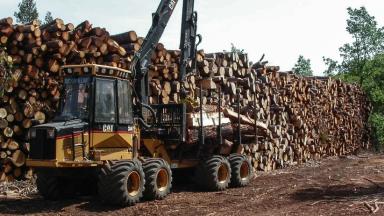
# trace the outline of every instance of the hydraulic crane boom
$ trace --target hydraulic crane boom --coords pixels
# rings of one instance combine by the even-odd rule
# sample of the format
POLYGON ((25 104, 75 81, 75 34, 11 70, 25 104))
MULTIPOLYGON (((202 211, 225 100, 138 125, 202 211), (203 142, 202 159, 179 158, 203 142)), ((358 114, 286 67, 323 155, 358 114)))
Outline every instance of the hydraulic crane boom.
POLYGON ((181 52, 180 69, 180 79, 184 78, 187 72, 186 70, 189 59, 192 61, 192 68, 195 69, 196 46, 201 42, 201 36, 197 34, 197 12, 194 11, 194 0, 183 0, 183 10, 181 32, 180 48, 181 52), (199 37, 199 41, 196 45, 196 37, 199 37))
MULTIPOLYGON (((135 80, 135 88, 141 103, 146 104, 148 99, 148 80, 147 73, 151 55, 154 50, 156 45, 159 41, 178 2, 178 0, 161 0, 156 12, 152 16, 152 25, 144 40, 144 42, 140 50, 136 53, 132 62, 131 70, 134 72, 135 80)), ((181 29, 181 39, 180 44, 181 56, 180 63, 181 67, 180 69, 181 73, 180 80, 184 78, 188 61, 191 60, 194 62, 196 51, 196 32, 197 14, 194 10, 194 0, 183 0, 183 11, 181 29)))

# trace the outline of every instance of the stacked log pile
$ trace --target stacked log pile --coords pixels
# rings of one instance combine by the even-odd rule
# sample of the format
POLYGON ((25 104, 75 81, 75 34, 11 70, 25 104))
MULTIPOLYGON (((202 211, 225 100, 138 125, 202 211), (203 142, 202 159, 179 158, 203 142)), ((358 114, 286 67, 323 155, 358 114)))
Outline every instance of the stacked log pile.
POLYGON ((250 105, 251 109, 246 109, 242 114, 250 117, 254 116, 259 121, 265 123, 268 129, 268 136, 262 136, 250 145, 244 145, 243 151, 251 157, 254 166, 261 170, 270 170, 294 163, 300 163, 312 159, 328 156, 350 154, 360 148, 367 148, 369 144, 369 133, 367 124, 370 107, 366 97, 360 88, 355 85, 348 84, 330 78, 316 77, 303 77, 288 73, 278 72, 279 67, 269 67, 262 64, 255 64, 251 70, 257 77, 256 94, 256 104, 250 105))
MULTIPOLYGON (((180 86, 184 86, 188 93, 187 100, 182 101, 189 103, 188 110, 191 114, 199 112, 199 103, 202 102, 204 112, 217 112, 219 93, 221 91, 221 103, 225 116, 232 120, 233 136, 224 138, 221 153, 228 153, 229 147, 238 142, 236 135, 239 127, 241 131, 241 139, 242 147, 239 151, 250 156, 255 169, 267 171, 293 164, 305 162, 309 160, 327 156, 350 154, 360 148, 368 148, 369 142, 367 121, 370 108, 366 97, 360 88, 355 85, 323 77, 304 77, 295 75, 291 72, 280 72, 278 66, 267 66, 266 62, 260 61, 249 67, 248 59, 246 54, 229 52, 206 54, 202 51, 198 52, 196 60, 197 73, 187 75, 186 79, 181 82, 178 78, 178 72, 177 63, 179 59, 179 52, 173 51, 167 51, 160 44, 153 57, 153 65, 150 72, 150 90, 152 94, 149 100, 151 104, 162 103, 180 103, 180 86), (238 111, 240 111, 240 118, 241 124, 238 128, 238 111), (200 99, 200 87, 202 91, 202 98, 200 99)), ((197 142, 198 127, 188 129, 189 142, 197 142)), ((212 139, 217 137, 206 129, 212 139)))
POLYGON ((52 119, 57 108, 60 97, 60 86, 62 79, 59 75, 60 66, 67 64, 82 64, 93 63, 119 67, 128 69, 132 54, 135 47, 127 47, 127 50, 116 42, 104 28, 95 27, 87 20, 75 27, 71 22, 66 24, 60 19, 56 19, 47 24, 41 25, 37 22, 13 25, 13 18, 5 18, 0 20, 0 42, 12 59, 13 63, 12 78, 3 84, 5 92, 0 101, 0 163, 2 167, 0 171, 0 180, 9 180, 23 178, 26 170, 25 160, 29 147, 27 141, 28 129, 35 123, 43 123, 52 119))
POLYGON ((150 82, 149 83, 149 104, 159 104, 180 103, 180 96, 181 84, 179 80, 179 69, 180 51, 174 50, 169 51, 165 49, 163 44, 159 43, 151 57, 152 65, 150 66, 148 74, 150 82))
MULTIPOLYGON (((362 147, 367 147, 368 143, 367 121, 369 110, 365 96, 359 87, 328 78, 310 77, 303 77, 288 73, 279 72, 279 67, 269 66, 260 61, 250 67, 247 54, 227 52, 209 54, 199 51, 196 57, 197 72, 188 74, 184 80, 180 80, 179 72, 180 50, 166 50, 164 44, 158 43, 151 59, 152 63, 148 71, 149 80, 150 104, 187 103, 189 115, 198 112, 201 102, 205 113, 217 112, 220 97, 223 114, 231 120, 231 129, 226 124, 223 130, 228 132, 223 141, 220 151, 225 153, 238 142, 236 135, 240 127, 242 144, 239 151, 250 156, 255 169, 270 170, 291 164, 304 162, 310 159, 324 156, 348 154, 362 147), (181 97, 182 86, 187 90, 187 98, 181 97), (240 125, 236 124, 240 116, 240 125)), ((8 54, 12 57, 14 66, 11 79, 4 85, 5 93, 0 101, 0 180, 24 177, 25 171, 25 160, 29 147, 27 141, 28 130, 35 122, 42 123, 50 120, 57 109, 62 78, 58 72, 61 65, 95 63, 129 69, 134 53, 139 50, 144 40, 133 31, 111 36, 105 29, 92 26, 87 20, 75 27, 72 23, 65 24, 61 19, 56 19, 50 23, 40 26, 36 21, 26 25, 14 25, 11 18, 0 19, 0 43, 7 48, 8 54)), ((197 128, 188 128, 189 142, 196 142, 197 128)), ((211 133, 208 137, 215 140, 215 134, 211 133)), ((193 66, 189 65, 190 72, 193 66)))

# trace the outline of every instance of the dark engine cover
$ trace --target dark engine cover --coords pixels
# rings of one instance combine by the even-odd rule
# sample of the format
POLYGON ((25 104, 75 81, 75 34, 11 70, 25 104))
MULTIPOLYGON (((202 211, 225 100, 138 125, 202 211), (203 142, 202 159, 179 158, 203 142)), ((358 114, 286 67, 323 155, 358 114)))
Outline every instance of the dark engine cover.
POLYGON ((45 159, 52 160, 56 158, 55 151, 56 151, 55 146, 55 138, 48 138, 47 133, 47 128, 36 128, 36 137, 30 139, 30 149, 29 158, 32 159, 45 159))
POLYGON ((38 125, 33 127, 36 131, 36 137, 30 139, 30 150, 29 157, 30 159, 47 160, 51 160, 56 159, 56 138, 67 135, 72 135, 73 131, 81 129, 82 130, 88 130, 88 123, 78 119, 71 120, 65 121, 46 123, 47 124, 38 125), (53 129, 55 130, 55 134, 53 138, 48 138, 48 131, 53 129))

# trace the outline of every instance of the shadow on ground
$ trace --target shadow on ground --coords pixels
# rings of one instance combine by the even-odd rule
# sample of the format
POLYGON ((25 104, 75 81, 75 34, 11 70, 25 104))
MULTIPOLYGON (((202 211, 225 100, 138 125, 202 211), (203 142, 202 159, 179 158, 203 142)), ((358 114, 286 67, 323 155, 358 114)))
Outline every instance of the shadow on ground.
POLYGON ((320 187, 315 187, 299 190, 293 194, 292 193, 292 198, 299 201, 308 201, 329 200, 333 200, 335 201, 340 200, 357 199, 367 197, 367 196, 384 197, 384 188, 380 186, 376 185, 368 186, 365 187, 352 184, 346 184, 342 185, 336 185, 320 187))

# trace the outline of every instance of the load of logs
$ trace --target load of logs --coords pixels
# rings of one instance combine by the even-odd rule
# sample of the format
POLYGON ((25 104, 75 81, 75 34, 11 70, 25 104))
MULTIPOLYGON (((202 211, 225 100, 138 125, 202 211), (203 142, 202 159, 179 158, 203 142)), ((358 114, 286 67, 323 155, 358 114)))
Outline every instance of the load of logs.
MULTIPOLYGON (((222 126, 223 140, 219 151, 224 154, 229 154, 232 146, 239 142, 238 131, 240 127, 240 145, 238 152, 248 155, 255 169, 267 171, 327 156, 350 154, 361 148, 368 148, 370 143, 368 121, 370 106, 366 96, 360 88, 353 84, 348 84, 326 77, 305 77, 296 75, 292 72, 280 72, 278 66, 267 66, 268 61, 259 61, 253 65, 249 65, 247 54, 228 52, 205 54, 202 50, 198 52, 196 59, 196 73, 188 74, 185 80, 179 80, 178 67, 180 52, 172 50, 168 51, 159 43, 152 58, 152 65, 149 72, 150 82, 150 94, 149 103, 154 104, 160 103, 164 104, 185 102, 188 106, 188 116, 195 115, 197 119, 201 104, 205 116, 203 121, 209 120, 209 114, 218 113, 218 103, 221 103, 221 110, 226 118, 230 119, 232 130, 228 130, 227 124, 222 126), (188 96, 184 99, 180 99, 180 90, 182 85, 187 90, 188 96)), ((194 143, 198 142, 198 136, 199 124, 189 124, 187 142, 194 143)), ((217 143, 216 128, 206 127, 206 142, 212 139, 210 143, 217 143)))
MULTIPOLYGON (((247 54, 228 52, 206 54, 202 50, 197 53, 196 60, 197 73, 188 73, 184 80, 180 80, 179 72, 180 50, 166 50, 160 42, 153 53, 148 74, 149 80, 149 104, 187 103, 189 115, 199 113, 199 104, 201 103, 205 114, 217 113, 219 101, 223 114, 228 120, 222 129, 228 133, 223 139, 220 151, 225 154, 237 141, 238 127, 241 132, 241 144, 238 151, 248 155, 255 169, 262 170, 269 170, 323 156, 347 154, 368 145, 367 122, 369 107, 363 92, 356 86, 328 78, 298 76, 291 73, 280 72, 278 67, 268 66, 261 60, 253 65, 249 65, 247 54), (182 87, 187 90, 187 97, 182 97, 180 91, 182 87), (238 117, 242 122, 238 126, 238 117)), ((0 19, 0 45, 5 48, 8 54, 13 60, 12 76, 4 85, 4 94, 0 99, 0 181, 24 178, 27 172, 25 162, 28 152, 28 129, 34 124, 43 123, 52 119, 58 107, 62 79, 59 75, 60 66, 67 64, 101 64, 129 69, 133 56, 141 47, 144 40, 133 31, 111 36, 104 28, 92 26, 88 20, 75 27, 71 22, 66 24, 60 19, 55 19, 50 23, 41 25, 37 22, 26 24, 14 24, 11 18, 0 19)), ((196 143, 197 127, 191 125, 188 129, 189 138, 187 142, 196 143)), ((215 139, 215 128, 212 133, 206 139, 215 139)), ((190 64, 188 70, 192 71, 194 65, 190 64)))

